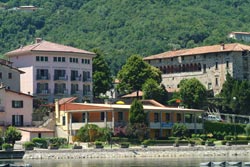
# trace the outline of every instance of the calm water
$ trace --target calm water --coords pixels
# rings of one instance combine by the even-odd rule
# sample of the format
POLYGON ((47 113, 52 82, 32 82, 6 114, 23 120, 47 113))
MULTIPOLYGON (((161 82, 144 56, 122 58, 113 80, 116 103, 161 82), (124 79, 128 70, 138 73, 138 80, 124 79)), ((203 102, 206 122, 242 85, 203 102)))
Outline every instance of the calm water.
MULTIPOLYGON (((159 167, 199 167, 200 162, 215 161, 239 161, 250 162, 250 157, 222 157, 218 158, 206 158, 202 159, 188 158, 190 159, 184 158, 148 158, 116 159, 92 159, 70 160, 24 160, 26 161, 20 160, 9 160, 8 162, 14 163, 17 164, 24 163, 28 163, 32 165, 32 167, 159 167)), ((0 160, 1 163, 6 163, 6 160, 0 160)))

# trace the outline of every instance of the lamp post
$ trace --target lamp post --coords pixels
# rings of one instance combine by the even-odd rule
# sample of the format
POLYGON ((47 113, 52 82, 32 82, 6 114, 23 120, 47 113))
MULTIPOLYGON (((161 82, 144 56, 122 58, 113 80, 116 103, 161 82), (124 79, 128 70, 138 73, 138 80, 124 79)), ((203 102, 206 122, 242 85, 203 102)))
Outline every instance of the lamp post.
MULTIPOLYGON (((235 118, 235 114, 232 115, 234 126, 234 139, 235 137, 234 141, 235 139, 235 145, 236 143, 237 136, 236 131, 236 125, 235 118)), ((234 97, 233 98, 234 103, 236 103, 236 99, 238 98, 234 97)), ((234 114, 236 110, 237 109, 234 109, 234 114)))

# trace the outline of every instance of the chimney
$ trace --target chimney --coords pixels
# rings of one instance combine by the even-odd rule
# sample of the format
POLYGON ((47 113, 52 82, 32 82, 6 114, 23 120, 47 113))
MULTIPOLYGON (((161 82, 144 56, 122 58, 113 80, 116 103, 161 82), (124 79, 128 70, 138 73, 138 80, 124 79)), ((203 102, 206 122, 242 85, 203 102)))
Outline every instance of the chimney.
POLYGON ((40 43, 42 40, 42 38, 36 38, 35 41, 35 43, 40 43))
POLYGON ((225 48, 225 44, 223 42, 221 45, 221 50, 224 50, 225 48))

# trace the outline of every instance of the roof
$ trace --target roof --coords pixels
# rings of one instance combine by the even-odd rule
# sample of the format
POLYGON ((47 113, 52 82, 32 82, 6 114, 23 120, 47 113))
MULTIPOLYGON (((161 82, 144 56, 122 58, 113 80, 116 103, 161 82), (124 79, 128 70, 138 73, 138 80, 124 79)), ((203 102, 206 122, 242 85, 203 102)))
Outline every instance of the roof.
POLYGON ((77 97, 65 97, 67 98, 63 98, 59 100, 59 105, 66 103, 70 103, 77 99, 77 97))
POLYGON ((4 55, 9 56, 13 56, 22 54, 26 53, 35 52, 56 52, 73 53, 86 54, 95 56, 95 53, 80 49, 69 46, 62 45, 60 44, 54 43, 40 39, 41 40, 36 40, 38 41, 34 44, 28 45, 9 52, 4 55))
POLYGON ((233 43, 231 44, 225 44, 219 45, 205 46, 188 49, 177 50, 173 51, 169 51, 162 53, 150 56, 143 58, 143 60, 147 60, 158 59, 175 57, 182 56, 187 56, 203 54, 214 53, 230 52, 234 52, 241 51, 250 50, 250 46, 237 43, 233 43))
POLYGON ((250 32, 232 32, 229 34, 241 34, 250 35, 250 32))
POLYGON ((10 92, 20 95, 27 96, 32 98, 33 96, 29 94, 27 94, 20 92, 15 91, 5 88, 7 87, 4 87, 0 88, 1 89, 5 89, 6 92, 10 92))
POLYGON ((23 71, 19 70, 19 69, 12 66, 12 62, 9 61, 4 59, 0 59, 0 65, 2 65, 10 69, 16 70, 17 71, 21 74, 26 73, 23 71))
MULTIPOLYGON (((206 112, 203 110, 197 109, 193 109, 181 108, 175 107, 159 106, 147 105, 143 105, 143 109, 145 110, 152 111, 171 111, 188 112, 206 112)), ((119 109, 125 109, 129 110, 131 105, 123 104, 102 104, 92 103, 88 103, 88 105, 97 106, 108 107, 114 109, 112 110, 119 109)))
POLYGON ((60 109, 61 111, 72 112, 87 111, 110 111, 113 109, 109 106, 104 106, 106 105, 100 106, 90 105, 90 103, 65 103, 64 105, 60 105, 60 109))
POLYGON ((54 131, 46 128, 31 127, 19 127, 16 129, 23 131, 31 132, 36 133, 54 133, 54 131))
MULTIPOLYGON (((122 98, 126 98, 137 97, 137 91, 133 92, 129 94, 122 96, 122 98)), ((139 91, 139 95, 138 93, 139 97, 141 97, 143 96, 143 92, 141 91, 139 91)))

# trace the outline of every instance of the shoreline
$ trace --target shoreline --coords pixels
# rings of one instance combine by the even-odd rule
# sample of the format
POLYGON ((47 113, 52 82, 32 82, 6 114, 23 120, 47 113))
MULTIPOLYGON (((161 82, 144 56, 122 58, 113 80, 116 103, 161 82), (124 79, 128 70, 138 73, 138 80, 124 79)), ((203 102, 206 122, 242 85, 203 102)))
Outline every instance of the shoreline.
POLYGON ((224 156, 231 157, 235 157, 239 156, 246 157, 250 157, 250 146, 246 145, 242 145, 240 146, 192 146, 194 147, 186 146, 175 147, 171 146, 150 146, 146 148, 135 147, 127 148, 116 148, 110 149, 112 148, 97 149, 93 148, 81 149, 61 149, 57 150, 37 149, 30 151, 25 151, 23 158, 24 160, 33 159, 80 159, 109 158, 151 158, 155 157, 174 158, 199 158, 226 157, 224 156))

